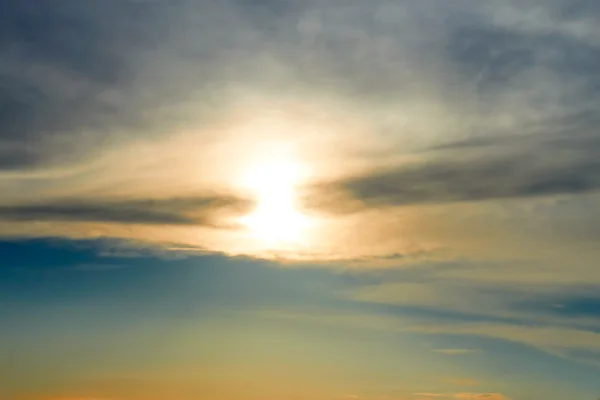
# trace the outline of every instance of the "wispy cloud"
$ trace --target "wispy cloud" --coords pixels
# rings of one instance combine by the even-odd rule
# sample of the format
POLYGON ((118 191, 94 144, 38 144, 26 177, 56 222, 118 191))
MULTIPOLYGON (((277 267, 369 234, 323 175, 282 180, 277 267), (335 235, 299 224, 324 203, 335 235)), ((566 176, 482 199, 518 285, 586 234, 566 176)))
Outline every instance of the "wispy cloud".
POLYGON ((51 203, 8 206, 0 206, 0 219, 16 221, 65 221, 88 222, 108 222, 126 224, 185 225, 206 225, 217 226, 218 222, 213 217, 224 209, 229 209, 231 214, 238 214, 248 208, 249 201, 232 197, 205 197, 116 201, 112 199, 108 199, 103 202, 98 200, 62 200, 51 203))
MULTIPOLYGON (((202 385, 147 381, 121 383, 144 399, 185 398, 245 399, 318 398, 412 399, 507 400, 520 397, 486 377, 462 370, 494 358, 494 346, 523 348, 535 356, 595 372, 600 363, 600 249, 600 112, 600 3, 596 0, 369 0, 79 1, 4 0, 0 6, 0 238, 60 237, 68 240, 108 238, 94 243, 96 254, 106 257, 147 256, 155 259, 205 253, 293 259, 296 265, 345 270, 337 284, 315 283, 330 304, 303 313, 283 308, 251 317, 320 325, 427 339, 423 354, 454 370, 428 378, 432 385, 369 395, 351 388, 318 394, 299 384, 269 377, 268 384, 240 382, 215 385, 207 379, 202 385), (299 214, 310 217, 310 231, 296 248, 285 252, 242 225, 240 218, 252 211, 259 196, 244 184, 247 173, 257 166, 269 170, 263 180, 272 181, 272 157, 296 163, 305 174, 288 194, 299 214), (455 386, 476 386, 477 394, 455 386)), ((111 261, 80 262, 78 270, 106 270, 95 278, 111 275, 111 261)), ((289 292, 264 279, 280 300, 289 292)), ((278 209, 280 197, 272 194, 266 212, 278 209)), ((275 215, 274 224, 293 225, 294 221, 275 215)), ((257 290, 256 297, 266 303, 270 290, 257 290)), ((272 185, 275 191, 292 180, 285 177, 272 185)), ((27 285, 9 281, 9 292, 27 285)), ((222 295, 224 305, 238 297, 222 295)))
MULTIPOLYGON (((440 318, 424 315, 417 316, 393 315, 382 313, 371 315, 360 313, 341 313, 331 312, 319 314, 289 313, 285 314, 270 312, 263 315, 269 318, 297 320, 312 323, 341 326, 356 329, 379 330, 402 333, 410 333, 422 335, 447 335, 461 337, 478 337, 522 344, 549 354, 585 364, 598 366, 597 359, 592 355, 600 353, 600 335, 594 329, 561 327, 552 325, 536 325, 532 326, 502 322, 481 322, 469 320, 465 321, 440 318), (578 351, 588 354, 591 358, 578 355, 578 351)), ((449 354, 443 350, 441 354, 449 354)), ((451 351, 449 355, 457 355, 451 351)))
POLYGON ((478 353, 482 350, 476 349, 460 349, 456 348, 456 349, 449 348, 447 349, 436 349, 434 350, 435 352, 447 355, 455 356, 456 355, 466 355, 471 354, 478 353))
MULTIPOLYGON (((342 191, 366 208, 496 200, 586 193, 598 189, 594 103, 598 100, 596 62, 598 58, 595 9, 583 1, 566 12, 561 0, 541 7, 536 2, 480 4, 467 0, 449 5, 436 2, 285 2, 278 5, 236 1, 222 3, 109 1, 100 9, 94 4, 78 5, 68 2, 56 7, 8 2, 4 13, 7 42, 2 45, 3 108, 2 155, 2 188, 12 197, 22 192, 45 197, 48 184, 67 193, 82 182, 77 178, 48 182, 52 170, 74 168, 109 153, 124 166, 135 164, 140 154, 129 144, 162 140, 163 157, 157 160, 157 183, 185 181, 186 148, 195 147, 196 159, 214 158, 198 169, 195 184, 208 185, 207 175, 236 158, 235 152, 216 156, 209 144, 223 133, 222 124, 240 117, 239 109, 252 104, 254 114, 281 102, 282 93, 303 103, 313 103, 340 120, 350 120, 358 129, 338 127, 324 140, 310 137, 310 150, 331 146, 328 156, 364 167, 328 174, 337 176, 316 199, 317 206, 339 210, 346 207, 335 193, 342 191), (7 22, 28 20, 28 25, 7 22)), ((129 168, 115 168, 86 175, 86 179, 109 181, 130 176, 140 191, 140 174, 129 168)), ((243 146, 249 132, 241 130, 231 135, 233 146, 243 146)), ((288 128, 277 132, 277 139, 297 141, 297 135, 288 128)), ((326 117, 311 115, 303 123, 319 125, 326 117)), ((169 191, 168 196, 182 196, 181 188, 169 191)))
MULTIPOLYGON (((529 144, 525 138, 515 138, 511 149, 505 150, 505 154, 493 154, 502 150, 499 145, 490 144, 487 149, 477 143, 472 145, 478 147, 478 152, 469 159, 467 154, 460 154, 460 159, 454 160, 437 159, 417 165, 404 166, 391 170, 353 179, 324 188, 331 191, 341 190, 361 202, 366 208, 373 207, 497 200, 511 198, 522 198, 585 193, 598 190, 600 186, 600 165, 595 158, 600 140, 589 136, 579 140, 573 137, 553 143, 545 143, 529 144), (533 150, 542 155, 533 161, 530 155, 533 150)), ((331 207, 344 209, 343 195, 334 195, 335 202, 331 207)), ((548 141, 546 131, 543 138, 548 141)))

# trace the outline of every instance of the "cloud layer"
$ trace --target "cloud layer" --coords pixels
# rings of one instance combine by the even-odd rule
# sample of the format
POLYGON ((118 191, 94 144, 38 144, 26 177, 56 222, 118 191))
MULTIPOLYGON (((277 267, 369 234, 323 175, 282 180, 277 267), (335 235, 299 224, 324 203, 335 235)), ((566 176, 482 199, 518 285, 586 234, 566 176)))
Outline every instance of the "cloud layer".
POLYGON ((1 9, 0 90, 0 216, 3 236, 107 236, 239 254, 240 235, 230 222, 252 205, 238 183, 241 173, 284 149, 312 168, 304 188, 305 210, 323 220, 303 258, 349 260, 398 267, 460 260, 462 267, 439 272, 446 279, 467 279, 471 282, 599 284, 597 242, 600 137, 597 133, 600 76, 596 67, 600 58, 600 10, 594 1, 403 1, 229 1, 216 3, 205 1, 67 1, 51 6, 41 0, 6 1, 1 9))
POLYGON ((75 201, 63 200, 52 203, 0 207, 0 219, 11 221, 53 221, 98 222, 126 224, 188 225, 205 225, 217 227, 216 222, 210 222, 222 208, 229 208, 239 213, 248 208, 248 202, 237 198, 222 197, 211 197, 137 200, 119 201, 75 201))

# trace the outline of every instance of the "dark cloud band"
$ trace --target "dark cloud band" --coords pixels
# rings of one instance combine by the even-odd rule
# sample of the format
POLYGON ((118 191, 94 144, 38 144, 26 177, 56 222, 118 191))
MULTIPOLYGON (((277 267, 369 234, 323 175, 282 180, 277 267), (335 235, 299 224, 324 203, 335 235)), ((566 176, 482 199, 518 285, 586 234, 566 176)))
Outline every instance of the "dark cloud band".
POLYGON ((127 224, 165 225, 201 225, 218 227, 217 213, 225 211, 233 215, 247 209, 249 202, 242 199, 231 197, 197 197, 195 198, 182 198, 151 200, 107 201, 103 202, 93 201, 66 201, 24 205, 0 206, 0 220, 11 221, 46 221, 97 222, 127 224))
POLYGON ((399 167, 318 186, 312 195, 308 195, 308 203, 336 211, 354 209, 348 206, 348 202, 361 207, 377 207, 511 199, 558 195, 573 195, 600 190, 600 161, 597 157, 597 151, 600 145, 600 138, 587 134, 568 138, 561 136, 548 137, 541 135, 525 138, 514 137, 510 140, 503 136, 497 141, 489 139, 483 142, 474 141, 472 145, 467 141, 445 146, 443 150, 437 149, 434 156, 419 164, 399 167), (455 146, 462 152, 454 152, 455 146))

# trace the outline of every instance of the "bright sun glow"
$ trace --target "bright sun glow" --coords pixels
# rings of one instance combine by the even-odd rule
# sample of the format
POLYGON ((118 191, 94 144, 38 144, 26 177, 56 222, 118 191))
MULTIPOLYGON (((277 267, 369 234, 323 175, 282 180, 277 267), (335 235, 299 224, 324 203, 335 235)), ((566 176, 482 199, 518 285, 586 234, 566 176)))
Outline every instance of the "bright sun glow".
POLYGON ((284 159, 280 159, 250 169, 243 182, 256 198, 256 207, 251 213, 241 219, 242 224, 248 229, 254 239, 259 240, 264 245, 275 248, 286 246, 304 245, 308 235, 308 229, 311 224, 311 219, 300 211, 297 206, 297 187, 302 182, 304 172, 300 165, 284 159))

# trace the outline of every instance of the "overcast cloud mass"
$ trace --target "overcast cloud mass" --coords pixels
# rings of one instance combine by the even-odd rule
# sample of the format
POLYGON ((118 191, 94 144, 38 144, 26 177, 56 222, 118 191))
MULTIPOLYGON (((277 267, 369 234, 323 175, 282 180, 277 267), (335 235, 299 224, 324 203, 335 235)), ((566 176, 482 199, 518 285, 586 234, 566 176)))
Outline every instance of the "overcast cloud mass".
POLYGON ((4 0, 0 5, 0 320, 8 322, 0 328, 0 397, 21 400, 354 399, 377 400, 529 400, 592 399, 600 397, 600 45, 600 2, 592 0, 86 0, 4 0))

